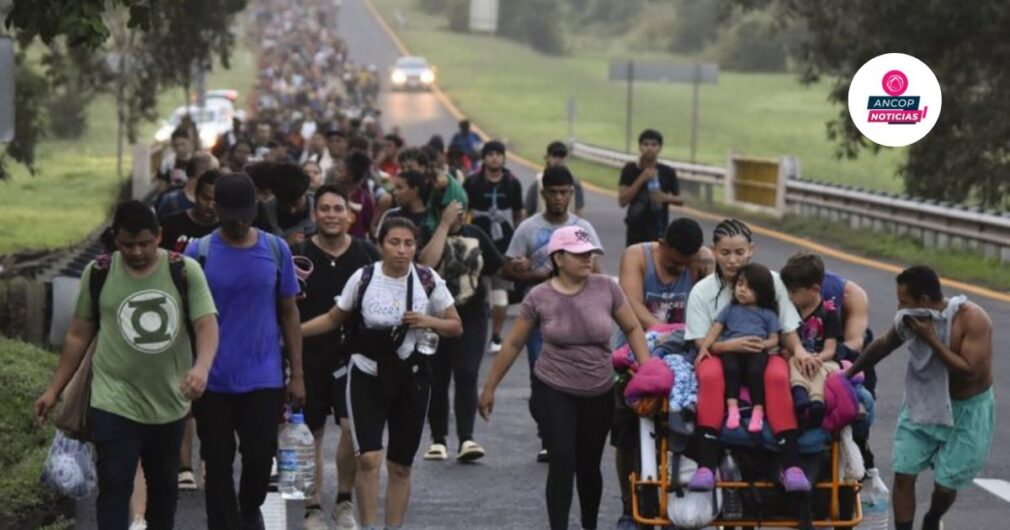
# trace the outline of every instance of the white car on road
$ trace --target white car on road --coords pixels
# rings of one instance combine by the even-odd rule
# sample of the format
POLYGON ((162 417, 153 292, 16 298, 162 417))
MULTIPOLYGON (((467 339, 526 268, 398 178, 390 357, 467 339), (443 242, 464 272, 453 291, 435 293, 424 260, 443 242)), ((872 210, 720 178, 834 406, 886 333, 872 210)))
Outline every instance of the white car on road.
POLYGON ((392 90, 416 89, 430 90, 436 81, 436 68, 428 63, 424 57, 410 56, 398 58, 391 69, 390 79, 392 90))
POLYGON ((155 135, 155 142, 165 142, 169 140, 173 131, 177 128, 186 114, 190 115, 197 127, 202 148, 209 149, 213 147, 220 136, 232 130, 236 111, 232 99, 208 92, 204 108, 194 105, 178 107, 167 120, 165 120, 155 135))

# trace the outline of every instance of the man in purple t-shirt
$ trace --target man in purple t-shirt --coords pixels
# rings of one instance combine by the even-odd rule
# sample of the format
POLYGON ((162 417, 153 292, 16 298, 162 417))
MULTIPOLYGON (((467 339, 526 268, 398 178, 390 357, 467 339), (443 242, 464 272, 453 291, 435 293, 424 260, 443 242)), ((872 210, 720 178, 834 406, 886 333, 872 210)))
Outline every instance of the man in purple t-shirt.
POLYGON ((277 449, 278 421, 284 400, 285 381, 281 343, 288 355, 290 375, 287 385, 287 399, 296 404, 303 403, 305 397, 299 312, 294 298, 299 290, 290 251, 286 243, 276 236, 250 228, 257 212, 256 191, 251 179, 245 174, 235 173, 219 177, 214 190, 216 207, 221 223, 220 229, 189 244, 186 254, 202 264, 219 314, 220 337, 218 353, 210 373, 206 393, 193 407, 206 468, 206 499, 208 527, 213 529, 264 528, 260 508, 268 491, 272 461, 277 449), (242 476, 237 500, 234 489, 233 466, 237 433, 242 453, 242 476))

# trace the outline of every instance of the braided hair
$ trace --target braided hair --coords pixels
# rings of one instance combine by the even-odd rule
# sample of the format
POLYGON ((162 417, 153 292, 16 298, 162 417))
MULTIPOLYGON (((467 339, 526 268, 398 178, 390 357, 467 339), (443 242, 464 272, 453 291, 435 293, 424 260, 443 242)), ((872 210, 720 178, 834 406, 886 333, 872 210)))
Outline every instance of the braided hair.
MULTIPOLYGON (((729 218, 722 221, 717 225, 713 233, 713 246, 719 243, 722 239, 743 236, 750 244, 753 240, 751 231, 747 225, 736 219, 729 218)), ((717 301, 726 284, 723 278, 723 273, 716 259, 715 271, 719 284, 719 288, 714 299, 717 301)))

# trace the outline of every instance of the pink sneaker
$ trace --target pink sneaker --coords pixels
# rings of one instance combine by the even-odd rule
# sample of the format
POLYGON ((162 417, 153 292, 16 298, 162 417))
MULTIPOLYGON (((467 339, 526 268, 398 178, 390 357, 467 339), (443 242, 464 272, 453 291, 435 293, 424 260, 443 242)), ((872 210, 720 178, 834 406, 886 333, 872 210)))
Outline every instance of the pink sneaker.
POLYGON ((811 485, 802 469, 796 466, 792 466, 784 470, 781 476, 781 482, 787 492, 805 492, 811 490, 811 485))
POLYGON ((738 407, 731 407, 728 409, 726 427, 731 430, 735 430, 739 427, 740 421, 740 413, 738 407))
POLYGON ((754 409, 752 413, 748 428, 748 431, 752 433, 758 433, 762 431, 763 427, 763 409, 754 409))
POLYGON ((715 479, 713 471, 711 469, 704 467, 699 467, 692 477, 688 484, 688 489, 691 491, 711 491, 715 486, 715 479))

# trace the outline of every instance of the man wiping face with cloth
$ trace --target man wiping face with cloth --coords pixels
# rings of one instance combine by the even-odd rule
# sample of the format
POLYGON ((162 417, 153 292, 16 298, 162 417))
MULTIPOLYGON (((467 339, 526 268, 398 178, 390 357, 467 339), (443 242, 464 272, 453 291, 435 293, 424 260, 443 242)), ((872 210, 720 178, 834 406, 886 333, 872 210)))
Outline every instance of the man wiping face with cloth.
POLYGON ((845 373, 850 377, 873 365, 908 341, 910 354, 905 379, 905 401, 900 411, 894 438, 894 515, 897 530, 911 530, 915 513, 915 481, 919 473, 933 466, 935 485, 930 508, 923 519, 922 528, 928 530, 940 529, 940 519, 956 500, 957 490, 969 486, 988 456, 994 425, 994 403, 992 365, 992 321, 984 310, 963 296, 944 298, 937 274, 928 266, 914 266, 902 272, 896 279, 899 307, 894 324, 887 333, 870 344, 859 358, 845 373))

